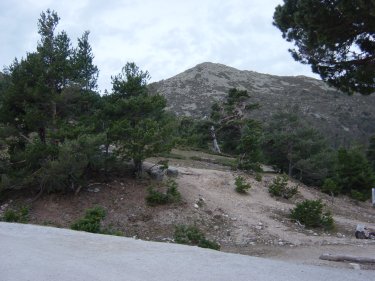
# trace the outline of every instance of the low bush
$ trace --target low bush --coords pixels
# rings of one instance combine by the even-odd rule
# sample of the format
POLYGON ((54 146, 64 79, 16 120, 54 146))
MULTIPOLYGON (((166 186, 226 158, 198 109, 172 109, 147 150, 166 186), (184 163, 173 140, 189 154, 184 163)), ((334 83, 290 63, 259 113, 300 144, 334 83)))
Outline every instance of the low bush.
POLYGON ((202 248, 208 248, 216 250, 220 250, 220 245, 214 241, 207 240, 204 235, 202 231, 197 228, 196 226, 192 226, 180 225, 181 226, 176 226, 174 237, 175 242, 180 244, 195 245, 202 248))
POLYGON ((263 181, 262 180, 262 174, 258 172, 255 174, 255 180, 259 182, 263 181))
POLYGON ((71 229, 75 230, 88 232, 93 233, 102 233, 101 227, 101 223, 102 219, 106 216, 106 214, 105 210, 101 207, 93 207, 95 208, 88 209, 86 212, 84 217, 78 220, 71 225, 71 229))
POLYGON ((153 206, 157 205, 161 205, 171 203, 179 202, 181 199, 181 195, 179 191, 178 190, 178 185, 174 180, 170 179, 166 182, 167 188, 166 194, 157 190, 155 190, 155 188, 151 186, 148 189, 148 195, 146 196, 146 200, 148 204, 153 206))
POLYGON ((367 200, 369 196, 367 195, 369 194, 365 194, 365 193, 354 190, 351 190, 350 195, 350 197, 354 199, 359 201, 363 201, 363 202, 367 200))
POLYGON ((148 189, 148 195, 146 196, 146 200, 148 204, 153 206, 156 205, 160 205, 167 204, 168 202, 168 198, 167 194, 161 192, 154 189, 156 188, 153 187, 151 185, 148 189))
POLYGON ((246 193, 251 187, 251 185, 245 182, 244 178, 240 176, 237 176, 235 180, 235 190, 239 193, 246 193))
POLYGON ((4 212, 3 216, 3 220, 6 222, 26 223, 28 223, 29 219, 29 208, 27 207, 22 207, 17 210, 12 209, 8 209, 4 212))
POLYGON ((324 204, 319 200, 305 200, 302 202, 297 204, 295 208, 291 211, 290 215, 292 219, 298 221, 308 227, 322 227, 328 230, 332 229, 334 226, 334 221, 329 211, 323 212, 324 204))
POLYGON ((298 193, 298 187, 297 185, 290 187, 288 187, 288 176, 284 174, 275 178, 274 178, 273 182, 268 188, 269 192, 272 196, 281 197, 287 199, 291 198, 298 193))

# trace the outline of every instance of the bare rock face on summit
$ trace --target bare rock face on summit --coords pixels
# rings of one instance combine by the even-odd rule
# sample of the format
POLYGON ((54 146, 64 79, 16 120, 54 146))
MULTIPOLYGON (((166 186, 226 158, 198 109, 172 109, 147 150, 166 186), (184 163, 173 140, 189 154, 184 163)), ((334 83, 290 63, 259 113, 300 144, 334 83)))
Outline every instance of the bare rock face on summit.
POLYGON ((248 103, 258 103, 260 108, 249 113, 251 118, 266 122, 279 111, 298 107, 297 114, 325 135, 335 147, 342 145, 346 146, 353 140, 362 143, 366 143, 371 135, 375 134, 375 94, 368 96, 355 95, 349 96, 328 86, 323 81, 303 76, 277 76, 248 71, 243 71, 220 64, 212 63, 202 63, 171 78, 150 84, 151 93, 160 93, 166 97, 169 110, 181 116, 190 116, 198 118, 209 116, 211 105, 216 101, 224 100, 230 88, 246 89, 250 95, 248 103))

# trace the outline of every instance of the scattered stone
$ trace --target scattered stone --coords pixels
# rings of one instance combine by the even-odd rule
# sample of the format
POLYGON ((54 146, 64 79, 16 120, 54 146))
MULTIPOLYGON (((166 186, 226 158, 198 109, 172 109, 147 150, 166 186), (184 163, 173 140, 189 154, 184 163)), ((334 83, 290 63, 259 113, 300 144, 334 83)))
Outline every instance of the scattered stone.
POLYGON ((262 230, 262 226, 256 226, 255 228, 258 230, 262 230))
POLYGON ((100 190, 98 187, 92 188, 91 187, 86 190, 89 192, 97 193, 101 191, 100 190))
POLYGON ((283 246, 284 244, 284 242, 280 241, 279 240, 278 245, 283 246))
POLYGON ((318 234, 317 233, 313 233, 314 236, 318 236, 318 234))
POLYGON ((219 226, 215 225, 214 228, 214 230, 218 230, 219 228, 219 226))
POLYGON ((195 203, 194 206, 194 208, 198 209, 199 208, 198 204, 195 203))
POLYGON ((352 266, 354 270, 360 270, 361 268, 359 264, 355 263, 350 263, 348 264, 352 266))
POLYGON ((262 222, 258 222, 259 227, 260 226, 263 226, 263 223, 262 222))
POLYGON ((166 172, 167 176, 172 177, 177 177, 179 173, 177 168, 171 167, 169 167, 166 172))

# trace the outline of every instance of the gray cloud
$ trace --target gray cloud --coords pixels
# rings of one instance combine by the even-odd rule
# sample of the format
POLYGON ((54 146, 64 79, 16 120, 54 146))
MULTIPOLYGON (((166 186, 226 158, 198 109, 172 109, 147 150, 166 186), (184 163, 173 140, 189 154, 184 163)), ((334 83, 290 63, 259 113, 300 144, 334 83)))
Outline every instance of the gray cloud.
POLYGON ((318 77, 310 72, 309 66, 301 65, 293 60, 287 50, 291 45, 283 40, 280 33, 272 24, 272 17, 274 9, 282 0, 232 0, 228 1, 206 0, 175 1, 169 0, 109 0, 105 1, 83 0, 67 0, 63 1, 43 0, 34 1, 30 0, 1 0, 0 5, 0 23, 3 43, 0 47, 0 64, 9 65, 15 56, 19 58, 30 52, 35 50, 38 38, 37 23, 40 13, 48 8, 55 10, 61 18, 59 29, 65 30, 75 44, 77 39, 86 29, 91 31, 90 40, 95 56, 95 62, 100 70, 99 86, 101 90, 110 89, 110 76, 119 73, 123 65, 128 61, 134 61, 143 69, 149 71, 154 81, 168 78, 199 63, 207 61, 222 63, 237 68, 279 75, 304 75, 318 77))

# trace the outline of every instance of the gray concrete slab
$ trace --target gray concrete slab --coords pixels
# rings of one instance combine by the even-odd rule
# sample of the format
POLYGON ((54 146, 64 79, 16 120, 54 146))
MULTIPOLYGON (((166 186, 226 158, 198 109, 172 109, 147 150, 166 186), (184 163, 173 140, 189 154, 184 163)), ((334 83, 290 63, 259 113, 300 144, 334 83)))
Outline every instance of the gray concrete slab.
POLYGON ((346 281, 373 280, 375 273, 371 271, 354 270, 294 264, 242 255, 224 253, 207 249, 174 244, 149 242, 128 238, 93 234, 49 227, 6 223, 0 222, 0 281, 124 281, 176 281, 180 280, 209 281, 254 281, 258 280, 297 281, 335 280, 346 281))

